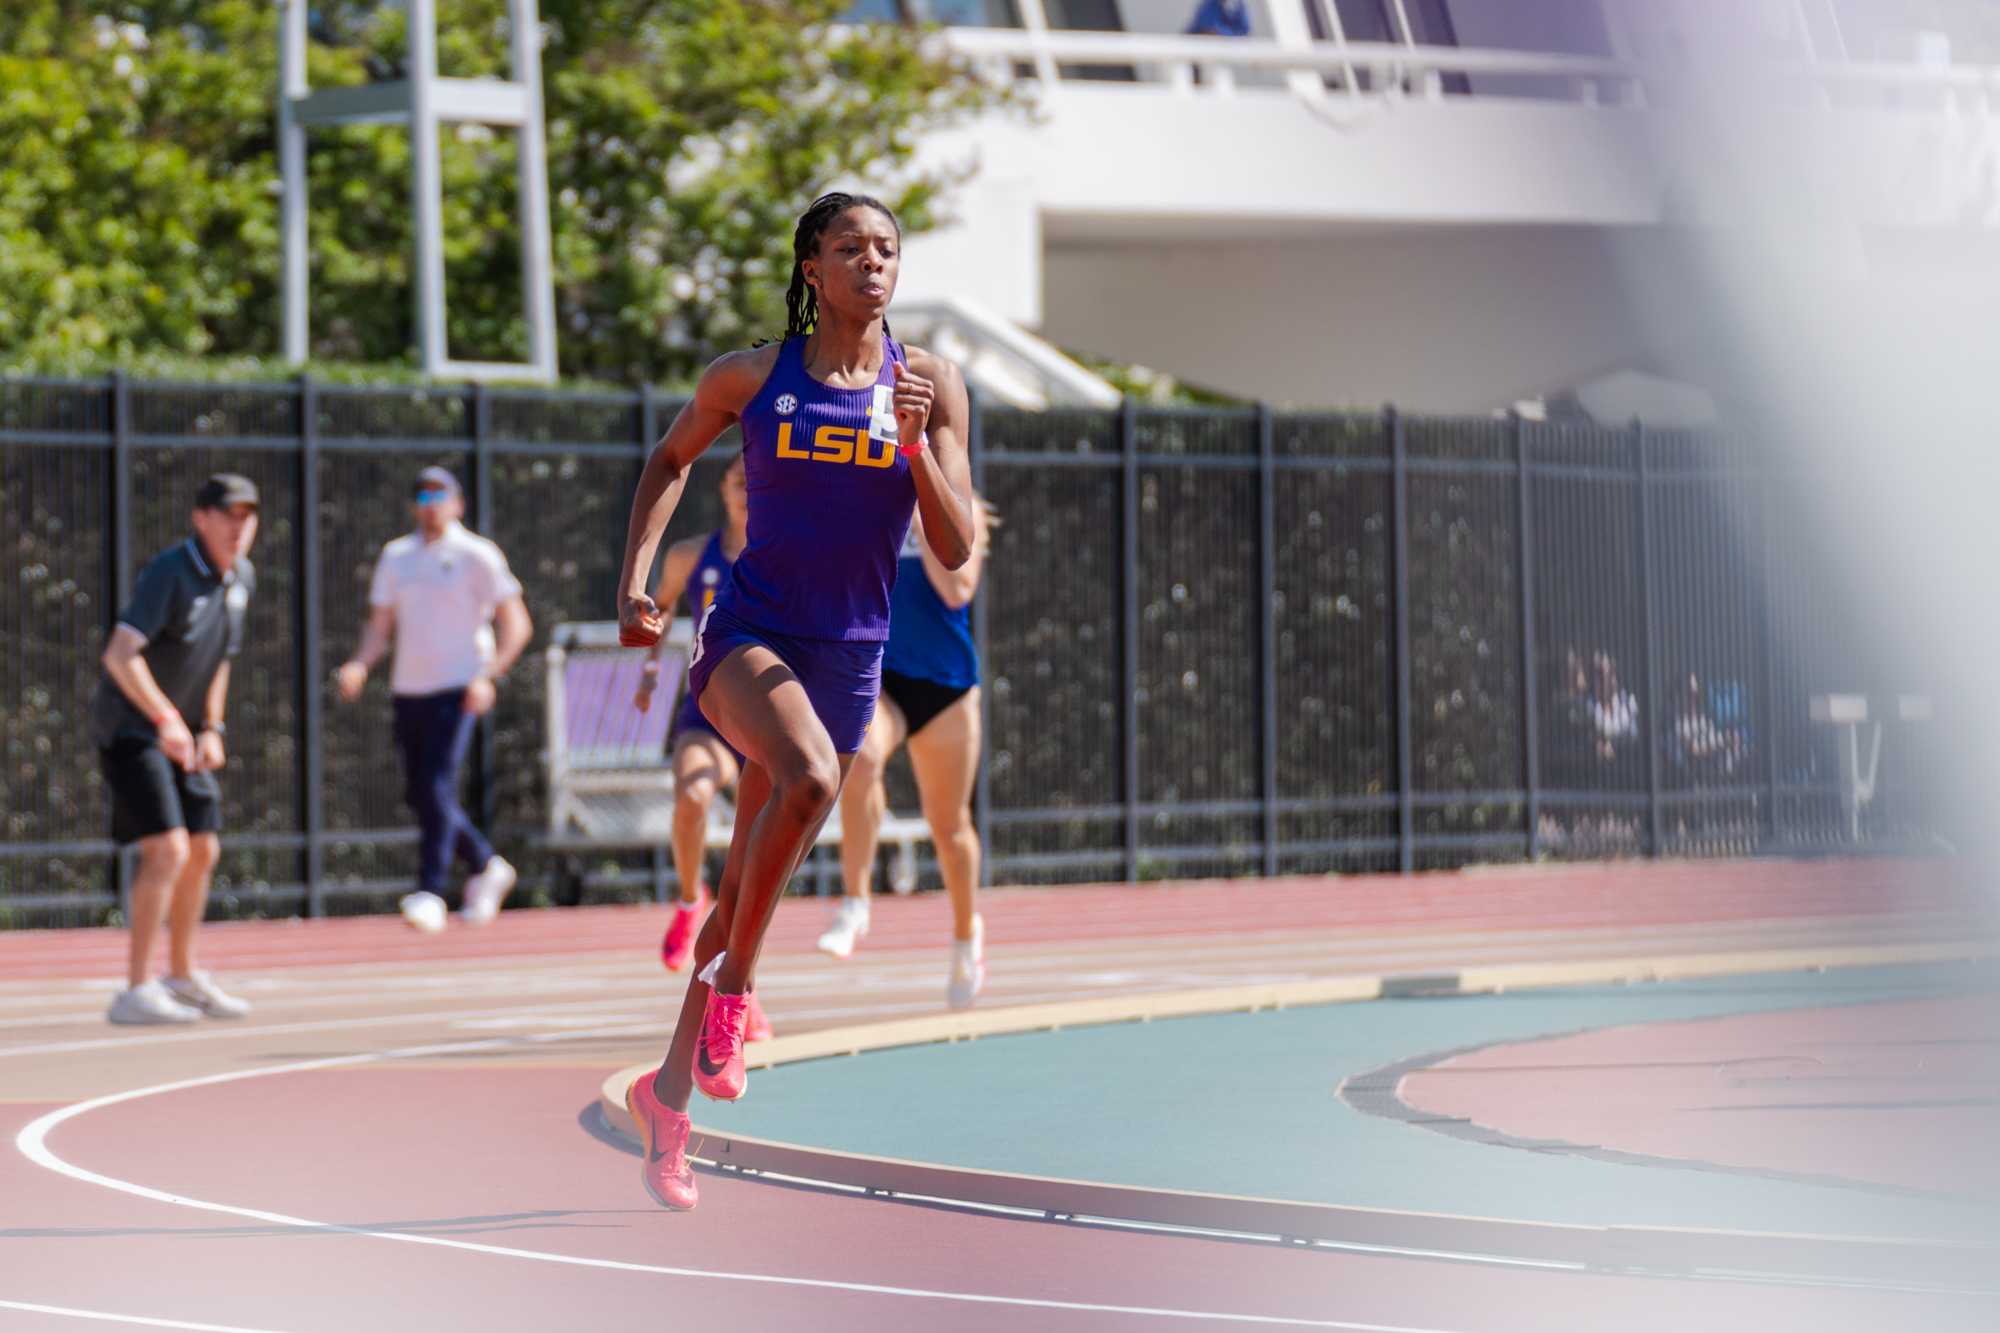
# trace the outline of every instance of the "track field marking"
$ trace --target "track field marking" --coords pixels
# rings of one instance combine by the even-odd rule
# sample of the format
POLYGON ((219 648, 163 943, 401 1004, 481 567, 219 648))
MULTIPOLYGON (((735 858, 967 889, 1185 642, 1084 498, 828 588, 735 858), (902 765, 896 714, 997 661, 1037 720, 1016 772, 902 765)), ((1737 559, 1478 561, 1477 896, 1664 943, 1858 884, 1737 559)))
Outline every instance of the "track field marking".
MULTIPOLYGON (((1377 941, 1312 939, 1232 946, 1155 948, 1071 954, 994 952, 1003 967, 990 993, 1007 994, 1013 981, 1062 975, 1074 981, 1081 974, 1104 986, 1123 984, 1118 975, 1145 971, 1120 964, 1179 964, 1175 972, 1148 979, 1181 985, 1189 975, 1217 975, 1222 980, 1241 980, 1216 971, 1233 963, 1301 963, 1315 976, 1341 975, 1348 968, 1383 974, 1404 965, 1449 963, 1455 971, 1483 962, 1490 956, 1515 957, 1530 936, 1526 933, 1499 940, 1477 936, 1441 936, 1438 940, 1483 939, 1484 943, 1440 955, 1429 939, 1390 938, 1398 948, 1369 948, 1377 941)), ((490 992, 495 1000, 520 999, 504 1009, 527 1008, 550 994, 617 994, 616 1004, 647 999, 630 993, 639 986, 668 1001, 680 995, 677 975, 656 983, 660 971, 642 964, 613 964, 579 976, 574 969, 555 974, 522 970, 360 982, 334 992, 310 982, 299 983, 297 998, 274 997, 271 991, 290 988, 278 979, 249 978, 254 984, 239 987, 281 1010, 396 1003, 439 996, 442 991, 464 1001, 490 992)), ((932 960, 886 959, 795 972, 776 965, 760 988, 776 996, 831 986, 844 992, 918 990, 934 985, 939 969, 932 960)), ((1833 943, 1823 932, 1776 933, 1764 930, 1686 932, 1706 952, 1724 948, 1738 933, 1768 948, 1833 943)), ((0 1059, 15 1053, 51 1054, 102 1048, 77 1042, 123 1045, 211 1036, 203 1033, 95 1038, 0 1049, 0 1059)), ((0 1019, 0 1030, 102 1020, 101 1008, 0 1019)), ((1591 959, 1603 952, 1597 941, 1576 941, 1568 945, 1543 945, 1537 957, 1591 959)), ((1875 943, 1934 938, 1930 930, 1878 931, 1867 937, 1875 943)), ((281 1030, 270 1025, 237 1029, 244 1032, 281 1030)), ((573 1006, 541 1006, 546 1013, 571 1010, 573 1006)), ((1664 949, 1671 939, 1645 941, 1664 949)))
POLYGON ((253 1329, 240 1326, 176 1320, 156 1317, 138 1316, 0 1299, 0 1308, 77 1319, 179 1330, 189 1330, 195 1333, 273 1333, 273 1330, 253 1329))
MULTIPOLYGON (((559 1254, 434 1236, 385 1231, 316 1221, 259 1209, 195 1199, 94 1172, 58 1157, 47 1145, 48 1134, 67 1121, 96 1110, 167 1093, 272 1076, 537 1043, 628 1034, 629 1028, 609 1028, 590 1034, 540 1034, 416 1046, 322 1058, 192 1078, 91 1098, 51 1112, 23 1127, 16 1136, 16 1148, 34 1164, 71 1179, 172 1206, 241 1217, 278 1225, 576 1267, 670 1277, 830 1291, 962 1304, 1265 1326, 1343 1330, 1347 1333, 1455 1333, 1439 1328, 1022 1297, 638 1263, 559 1254)), ((213 1325, 163 1324, 167 1327, 216 1329, 213 1325)), ((221 1333, 266 1333, 258 1330, 221 1329, 221 1333)))

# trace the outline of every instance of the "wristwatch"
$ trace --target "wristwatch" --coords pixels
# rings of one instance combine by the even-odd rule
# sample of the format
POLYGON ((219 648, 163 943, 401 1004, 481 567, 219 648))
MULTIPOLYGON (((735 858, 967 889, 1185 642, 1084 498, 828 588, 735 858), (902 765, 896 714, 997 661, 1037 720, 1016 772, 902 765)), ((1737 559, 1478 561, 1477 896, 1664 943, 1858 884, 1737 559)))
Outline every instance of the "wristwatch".
POLYGON ((227 731, 226 725, 220 721, 206 721, 200 730, 204 732, 213 732, 219 736, 226 737, 227 731))

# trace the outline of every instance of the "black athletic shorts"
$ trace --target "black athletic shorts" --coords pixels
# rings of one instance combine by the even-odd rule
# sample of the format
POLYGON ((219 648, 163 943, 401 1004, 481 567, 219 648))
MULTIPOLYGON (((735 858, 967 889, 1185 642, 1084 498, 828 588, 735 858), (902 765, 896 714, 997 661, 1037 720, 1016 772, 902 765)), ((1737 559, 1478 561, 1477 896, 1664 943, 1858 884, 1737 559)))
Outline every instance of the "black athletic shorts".
POLYGON ((191 835, 221 831, 221 792, 214 772, 189 773, 172 762, 151 738, 126 737, 115 740, 111 746, 100 749, 102 770, 112 794, 114 840, 121 845, 178 828, 185 828, 191 835))
POLYGON ((884 669, 881 674, 881 691, 897 705, 905 716, 909 735, 915 735, 937 716, 967 694, 972 686, 949 685, 897 673, 884 669))

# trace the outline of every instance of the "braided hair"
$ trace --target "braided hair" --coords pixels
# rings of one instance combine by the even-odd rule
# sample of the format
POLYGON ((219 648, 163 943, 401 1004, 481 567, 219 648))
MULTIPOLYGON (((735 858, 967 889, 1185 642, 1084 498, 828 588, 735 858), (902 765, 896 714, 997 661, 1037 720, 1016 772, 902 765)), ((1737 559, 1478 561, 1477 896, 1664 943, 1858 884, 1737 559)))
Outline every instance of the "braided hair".
POLYGON ((803 261, 816 257, 823 233, 835 218, 848 209, 859 206, 874 209, 889 220, 901 239, 901 224, 887 204, 875 197, 835 191, 827 193, 814 200, 798 220, 793 241, 794 263, 786 298, 788 316, 785 338, 808 334, 816 329, 818 320, 817 292, 806 282, 803 272, 803 261))

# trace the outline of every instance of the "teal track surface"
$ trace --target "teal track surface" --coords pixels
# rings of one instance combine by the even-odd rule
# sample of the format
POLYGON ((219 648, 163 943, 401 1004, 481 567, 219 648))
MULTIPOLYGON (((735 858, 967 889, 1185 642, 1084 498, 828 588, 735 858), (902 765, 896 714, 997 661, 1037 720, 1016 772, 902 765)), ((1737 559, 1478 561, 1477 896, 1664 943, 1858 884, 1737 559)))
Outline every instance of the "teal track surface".
POLYGON ((1991 965, 1969 964, 1747 976, 1683 982, 1405 999, 1097 1026, 878 1051, 757 1071, 742 1103, 697 1105, 696 1121, 715 1130, 853 1152, 1028 1175, 1366 1207, 1593 1225, 1664 1226, 1989 1240, 2000 1224, 1993 1208, 1963 1200, 1716 1171, 1626 1164, 1468 1141, 1356 1110, 1337 1095, 1343 1080, 1398 1062, 1474 1046, 1603 1028, 1812 1007, 1910 1000, 1993 991, 2000 981, 1991 965))

